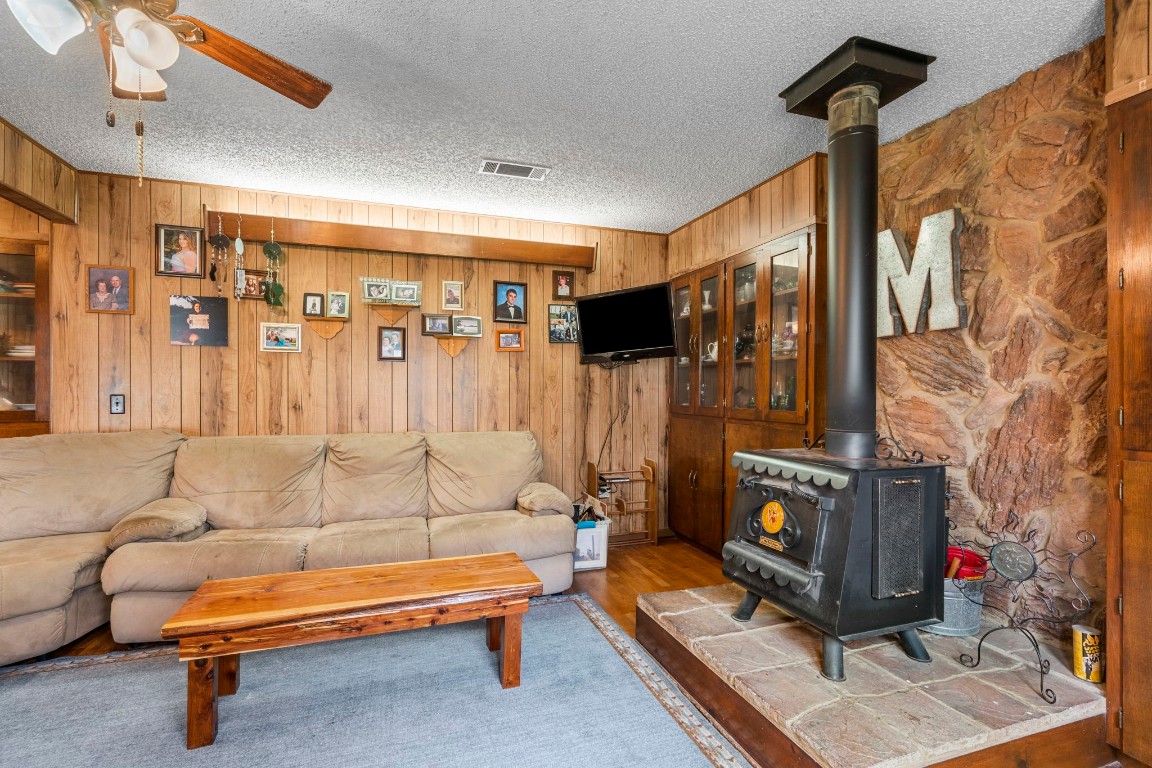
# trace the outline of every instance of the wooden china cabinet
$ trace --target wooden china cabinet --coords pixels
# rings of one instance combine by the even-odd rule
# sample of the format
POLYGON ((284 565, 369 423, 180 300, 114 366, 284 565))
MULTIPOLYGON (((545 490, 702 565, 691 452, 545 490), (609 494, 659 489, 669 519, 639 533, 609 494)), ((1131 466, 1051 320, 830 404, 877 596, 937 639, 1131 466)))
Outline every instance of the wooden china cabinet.
POLYGON ((49 326, 48 277, 49 247, 46 241, 23 240, 0 237, 0 438, 41 434, 49 431, 50 333, 49 326))

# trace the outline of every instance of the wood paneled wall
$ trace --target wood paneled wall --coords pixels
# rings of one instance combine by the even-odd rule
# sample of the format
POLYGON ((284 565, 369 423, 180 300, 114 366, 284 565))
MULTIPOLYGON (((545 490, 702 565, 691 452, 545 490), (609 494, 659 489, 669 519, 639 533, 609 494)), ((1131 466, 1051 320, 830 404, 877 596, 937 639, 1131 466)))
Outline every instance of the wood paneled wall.
POLYGON ((825 189, 827 173, 827 155, 817 153, 671 233, 668 237, 669 276, 676 276, 719 261, 814 223, 826 221, 825 189))
MULTIPOLYGON (((229 301, 229 346, 220 348, 178 347, 169 343, 169 294, 216 295, 208 280, 154 276, 154 223, 201 226, 201 206, 224 211, 584 245, 601 244, 597 271, 577 270, 576 293, 590 293, 666 279, 666 236, 181 183, 153 181, 83 173, 79 174, 79 224, 53 226, 52 294, 53 318, 53 432, 170 428, 196 435, 531 429, 543 449, 546 479, 573 495, 582 490, 582 463, 589 458, 611 467, 638 466, 645 457, 666 465, 666 369, 659 360, 607 371, 579 364, 577 345, 548 343, 547 322, 552 267, 456 258, 288 246, 282 274, 288 305, 277 313, 258 301, 229 301), (426 311, 438 311, 440 280, 465 280, 464 313, 484 317, 484 334, 453 359, 432 338, 420 336, 420 310, 410 311, 399 324, 408 329, 408 362, 377 361, 377 328, 386 324, 369 308, 354 301, 348 327, 326 342, 304 325, 302 354, 257 352, 258 325, 262 320, 301 323, 301 293, 340 290, 356 293, 361 274, 424 280, 426 311), (525 353, 502 353, 494 350, 493 280, 527 281, 529 308, 525 353), (134 315, 86 313, 85 264, 129 266, 135 268, 134 315), (113 392, 127 394, 127 414, 109 416, 108 399, 113 392)), ((244 229, 250 265, 267 234, 244 229)))

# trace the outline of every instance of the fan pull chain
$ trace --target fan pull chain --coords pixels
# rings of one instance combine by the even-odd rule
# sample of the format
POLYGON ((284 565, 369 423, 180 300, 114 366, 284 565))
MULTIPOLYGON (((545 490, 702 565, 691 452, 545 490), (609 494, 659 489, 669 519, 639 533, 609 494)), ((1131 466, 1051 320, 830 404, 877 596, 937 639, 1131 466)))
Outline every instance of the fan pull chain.
POLYGON ((144 131, 143 110, 142 85, 142 74, 138 72, 138 88, 137 111, 137 117, 135 125, 135 132, 137 137, 138 151, 138 187, 142 187, 143 183, 144 165, 144 131))
POLYGON ((106 123, 110 128, 114 128, 116 124, 116 114, 114 108, 113 77, 113 63, 111 53, 111 49, 109 46, 108 77, 107 108, 106 113, 106 123))

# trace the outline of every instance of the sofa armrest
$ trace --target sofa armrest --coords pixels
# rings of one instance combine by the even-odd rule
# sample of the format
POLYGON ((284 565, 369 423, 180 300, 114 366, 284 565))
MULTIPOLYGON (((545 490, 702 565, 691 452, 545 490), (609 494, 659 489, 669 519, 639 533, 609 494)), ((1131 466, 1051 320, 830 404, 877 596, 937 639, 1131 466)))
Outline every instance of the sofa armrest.
POLYGON ((196 538, 208 529, 206 508, 195 502, 181 498, 163 498, 154 501, 129 514, 113 527, 109 535, 108 547, 112 551, 125 544, 140 541, 188 541, 196 538))
POLYGON ((517 510, 523 514, 535 517, 550 514, 561 514, 571 518, 573 514, 573 508, 571 500, 561 491, 553 485, 542 482, 534 482, 528 484, 521 489, 517 496, 517 510))

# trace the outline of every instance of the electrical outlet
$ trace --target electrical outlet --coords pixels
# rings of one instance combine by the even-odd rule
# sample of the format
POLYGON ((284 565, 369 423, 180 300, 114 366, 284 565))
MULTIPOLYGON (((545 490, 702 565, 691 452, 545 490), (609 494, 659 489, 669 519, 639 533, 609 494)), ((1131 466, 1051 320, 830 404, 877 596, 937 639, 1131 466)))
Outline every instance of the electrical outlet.
POLYGON ((110 414, 117 415, 125 413, 125 396, 122 394, 114 394, 110 396, 110 414))

